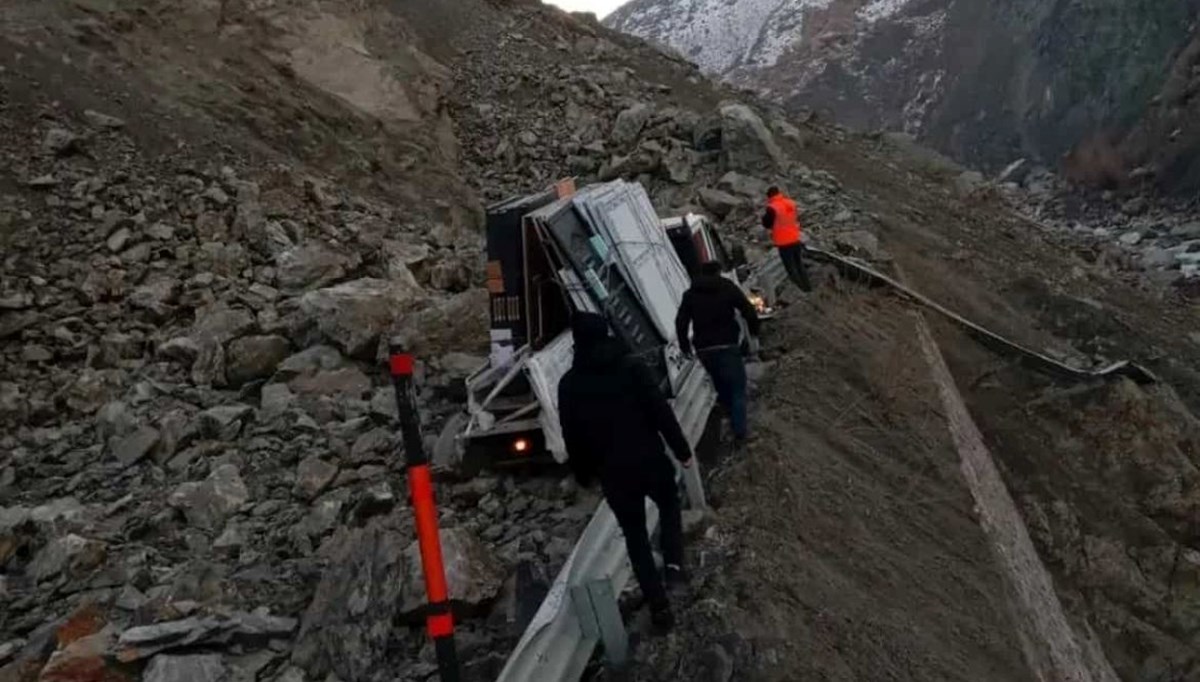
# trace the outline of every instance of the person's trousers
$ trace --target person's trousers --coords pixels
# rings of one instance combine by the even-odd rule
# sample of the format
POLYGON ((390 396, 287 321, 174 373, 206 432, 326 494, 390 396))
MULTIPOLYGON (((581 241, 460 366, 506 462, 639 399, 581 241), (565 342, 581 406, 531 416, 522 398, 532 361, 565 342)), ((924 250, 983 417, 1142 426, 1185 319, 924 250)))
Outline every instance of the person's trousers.
POLYGON ((745 439, 748 434, 747 409, 747 376, 744 361, 739 348, 731 347, 709 350, 700 350, 696 353, 712 380, 718 395, 718 400, 729 416, 735 439, 745 439))
POLYGON ((778 247, 779 254, 789 279, 803 291, 808 292, 812 291, 812 286, 803 260, 804 250, 802 243, 798 242, 791 245, 778 247))
POLYGON ((634 573, 648 602, 653 606, 666 603, 667 596, 662 577, 655 564, 646 518, 645 500, 648 496, 659 510, 661 546, 665 564, 683 566, 683 538, 681 508, 673 470, 669 462, 663 461, 661 471, 650 472, 640 485, 628 485, 634 481, 627 481, 619 486, 605 486, 605 497, 623 532, 634 573))

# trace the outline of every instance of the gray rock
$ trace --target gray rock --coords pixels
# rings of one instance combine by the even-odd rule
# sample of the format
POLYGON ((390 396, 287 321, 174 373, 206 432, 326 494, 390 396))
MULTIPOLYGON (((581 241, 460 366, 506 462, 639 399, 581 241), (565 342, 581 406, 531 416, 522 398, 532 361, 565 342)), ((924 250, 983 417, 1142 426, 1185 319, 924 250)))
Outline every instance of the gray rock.
POLYGON ((37 582, 63 574, 72 579, 78 580, 86 576, 93 570, 103 564, 106 558, 107 546, 102 542, 85 538, 74 534, 69 534, 63 537, 52 540, 37 554, 26 568, 26 574, 37 582))
POLYGON ((230 522, 221 534, 213 543, 212 547, 216 550, 228 550, 241 548, 245 543, 245 538, 243 534, 235 523, 230 522))
POLYGON ((255 328, 255 318, 245 310, 230 308, 222 304, 217 304, 198 311, 190 335, 200 348, 199 354, 192 366, 192 381, 198 385, 222 385, 226 379, 225 365, 225 344, 235 338, 249 334, 255 328))
POLYGON ((1131 198, 1122 205, 1121 210, 1125 215, 1134 216, 1145 214, 1149 207, 1149 203, 1147 199, 1139 196, 1131 198))
MULTIPOLYGON (((381 426, 370 430, 358 437, 350 451, 350 461, 359 464, 367 462, 377 461, 387 456, 388 449, 392 447, 392 431, 381 426)), ((393 408, 395 399, 393 396, 393 408)))
POLYGON ((121 591, 114 604, 119 609, 130 612, 134 612, 144 607, 149 600, 147 596, 135 587, 131 585, 126 585, 121 591))
POLYGON ((300 376, 293 379, 287 384, 290 389, 299 396, 327 396, 343 398, 361 398, 370 393, 371 389, 371 380, 356 367, 346 367, 337 370, 323 371, 314 374, 300 376))
POLYGON ((722 105, 719 110, 721 121, 721 155, 723 167, 727 170, 750 171, 774 171, 785 167, 784 156, 774 139, 773 135, 756 112, 748 106, 740 103, 727 103, 722 105))
POLYGON ((98 435, 103 442, 111 438, 124 436, 136 428, 137 422, 127 404, 122 401, 112 401, 105 404, 97 411, 95 421, 98 435))
POLYGON ((1173 237, 1186 240, 1191 239, 1200 239, 1200 221, 1182 224, 1171 229, 1170 234, 1173 237))
POLYGON ((92 110, 86 110, 83 117, 94 127, 113 130, 122 128, 126 125, 124 120, 116 117, 92 110))
POLYGON ((33 189, 49 189, 56 186, 60 183, 53 174, 47 174, 35 177, 27 181, 27 186, 33 189))
POLYGON ((485 358, 479 356, 458 352, 444 354, 439 360, 439 364, 443 372, 447 373, 452 378, 463 379, 482 367, 487 362, 485 358))
POLYGON ((106 245, 110 252, 117 253, 123 250, 129 243, 132 237, 132 233, 130 229, 126 227, 122 227, 111 234, 106 241, 106 245))
POLYGON ((769 186, 767 182, 759 178, 732 171, 724 174, 718 182, 717 187, 726 192, 755 201, 765 201, 765 196, 769 186))
POLYGON ((662 167, 666 172, 667 177, 671 182, 683 185, 691 182, 694 176, 694 165, 693 153, 681 144, 673 144, 663 159, 662 167))
POLYGON ((179 642, 183 640, 197 641, 216 628, 218 624, 215 620, 203 619, 192 617, 183 619, 163 622, 151 625, 139 626, 130 628, 121 633, 118 641, 122 646, 139 648, 150 647, 179 642))
POLYGON ((156 352, 159 357, 176 362, 190 369, 200 354, 200 345, 190 337, 176 337, 165 342, 159 346, 156 352))
POLYGON ((245 423, 252 419, 254 411, 250 406, 240 404, 213 407, 200 413, 199 418, 199 427, 201 434, 208 438, 227 441, 234 440, 241 431, 245 423))
POLYGON ((59 155, 67 155, 78 150, 79 137, 70 131, 60 127, 50 128, 44 139, 43 146, 48 150, 59 155))
POLYGON ((112 370, 93 370, 89 368, 80 371, 77 380, 71 384, 66 393, 66 404, 72 409, 82 413, 89 414, 96 412, 101 406, 109 402, 118 388, 117 380, 114 375, 112 370))
POLYGON ((132 307, 148 311, 155 319, 162 320, 167 318, 172 312, 179 299, 180 284, 177 279, 166 276, 154 276, 149 281, 135 289, 126 300, 132 307))
POLYGON ((388 279, 411 283, 414 287, 424 278, 432 253, 431 249, 426 244, 394 240, 384 240, 382 249, 387 265, 388 279))
POLYGON ((722 219, 726 217, 736 208, 744 203, 741 199, 720 190, 708 188, 700 188, 697 193, 700 204, 717 218, 722 219))
POLYGON ((1137 231, 1130 231, 1120 236, 1119 241, 1123 244, 1131 246, 1136 245, 1142 241, 1143 235, 1137 231))
POLYGON ((986 180, 982 174, 976 171, 964 171, 957 176, 955 180, 955 189, 960 197, 966 197, 973 193, 985 184, 986 180))
POLYGON ((150 238, 159 241, 168 242, 173 240, 175 236, 175 228, 165 223, 157 222, 147 228, 146 235, 150 238))
POLYGON ((294 493, 308 500, 314 499, 332 483, 338 472, 338 467, 321 459, 314 455, 306 458, 298 464, 294 493))
POLYGON ((878 238, 875 234, 865 230, 852 230, 844 232, 839 232, 833 235, 833 242, 840 252, 874 261, 887 260, 880 246, 878 238))
POLYGON ((112 453, 123 466, 129 466, 138 462, 147 456, 161 440, 159 431, 151 427, 142 427, 127 436, 116 441, 112 446, 112 453))
POLYGON ((648 104, 638 103, 618 114, 610 138, 619 145, 626 146, 632 145, 638 138, 653 113, 653 109, 648 104))
MULTIPOLYGON (((478 606, 490 601, 498 595, 506 577, 501 565, 483 543, 463 529, 447 529, 440 532, 444 566, 451 600, 468 606, 478 606)), ((426 599, 419 545, 414 540, 404 552, 404 570, 403 589, 400 596, 402 613, 415 613, 424 607, 426 599)))
POLYGON ((151 659, 142 676, 142 682, 229 682, 229 671, 221 655, 215 654, 198 654, 177 656, 160 654, 151 659))
POLYGON ((299 668, 292 666, 290 666, 274 678, 273 682, 308 682, 304 672, 299 668))
POLYGON ((313 504, 308 515, 302 520, 298 527, 299 532, 309 537, 316 538, 322 537, 337 526, 343 510, 349 499, 349 490, 342 489, 323 496, 316 500, 313 504))
POLYGON ((317 345, 290 356, 280 363, 276 371, 275 380, 280 381, 289 381, 297 377, 315 374, 320 371, 334 370, 349 366, 351 362, 346 358, 334 347, 323 345, 317 345))
POLYGON ((29 510, 28 519, 41 529, 50 529, 62 524, 68 524, 81 520, 87 509, 76 499, 71 496, 54 500, 48 503, 29 510))
POLYGON ((249 492, 239 474, 237 467, 231 464, 218 466, 204 482, 190 482, 180 485, 168 498, 169 505, 182 511, 191 525, 206 530, 214 531, 224 527, 227 516, 236 511, 250 499, 249 492))
POLYGON ((229 204, 231 199, 225 191, 217 184, 213 184, 201 195, 219 206, 223 207, 229 204))
POLYGON ((286 384, 268 384, 261 389, 260 408, 265 419, 270 419, 284 413, 297 404, 297 398, 286 384))
POLYGON ((317 680, 333 673, 343 680, 369 679, 373 670, 387 657, 393 635, 394 623, 400 614, 401 598, 409 572, 404 548, 408 541, 404 535, 385 526, 384 519, 372 519, 365 528, 351 530, 342 528, 324 545, 329 561, 301 622, 301 627, 293 648, 292 662, 317 680))
MULTIPOLYGON (((482 288, 473 288, 436 305, 400 317, 396 323, 389 331, 388 337, 390 341, 401 344, 407 351, 420 355, 438 355, 449 351, 487 347, 489 323, 488 292, 482 288)), ((386 361, 388 344, 382 343, 376 359, 381 362, 386 361)))
POLYGON ((329 285, 344 279, 353 262, 350 257, 336 251, 322 243, 315 242, 303 246, 290 249, 279 254, 276 260, 278 286, 285 291, 296 293, 329 285))
POLYGON ((732 658, 725 648, 719 644, 714 644, 700 654, 699 658, 700 668, 703 672, 697 682, 732 682, 734 673, 734 663, 732 658))
POLYGON ((255 380, 266 379, 273 375, 280 362, 287 358, 291 350, 290 343, 282 336, 252 336, 236 339, 230 343, 225 352, 226 373, 228 384, 234 388, 255 380))
POLYGON ((421 290, 396 282, 366 278, 307 293, 300 300, 301 311, 315 323, 325 337, 351 357, 366 359, 374 357, 380 336, 399 318, 410 311, 422 294, 421 290))

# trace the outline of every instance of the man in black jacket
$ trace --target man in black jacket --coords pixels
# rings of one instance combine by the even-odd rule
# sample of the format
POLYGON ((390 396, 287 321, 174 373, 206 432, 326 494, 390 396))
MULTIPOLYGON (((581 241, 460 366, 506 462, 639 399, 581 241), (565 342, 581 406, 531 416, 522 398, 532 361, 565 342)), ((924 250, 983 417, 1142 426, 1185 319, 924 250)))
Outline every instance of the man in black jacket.
POLYGON ((684 468, 692 464, 692 452, 672 409, 645 366, 627 354, 618 340, 609 337, 607 321, 599 315, 579 312, 572 321, 575 352, 573 365, 560 382, 558 390, 558 409, 570 467, 584 487, 598 477, 605 497, 622 529, 633 569, 650 607, 653 623, 662 630, 674 624, 663 582, 656 569, 646 523, 645 498, 653 500, 660 512, 662 548, 668 582, 683 581, 682 519, 674 468, 664 452, 664 439, 684 468))
POLYGON ((746 322, 749 333, 756 338, 759 332, 760 322, 754 307, 735 283, 721 275, 720 263, 710 261, 702 265, 700 274, 694 279, 691 288, 684 294, 676 320, 676 330, 681 349, 690 357, 693 348, 712 379, 718 394, 718 400, 729 416, 736 444, 741 447, 748 437, 746 393, 747 385, 746 371, 740 348, 740 328, 735 315, 740 312, 746 322), (694 339, 689 339, 689 329, 694 329, 694 339))

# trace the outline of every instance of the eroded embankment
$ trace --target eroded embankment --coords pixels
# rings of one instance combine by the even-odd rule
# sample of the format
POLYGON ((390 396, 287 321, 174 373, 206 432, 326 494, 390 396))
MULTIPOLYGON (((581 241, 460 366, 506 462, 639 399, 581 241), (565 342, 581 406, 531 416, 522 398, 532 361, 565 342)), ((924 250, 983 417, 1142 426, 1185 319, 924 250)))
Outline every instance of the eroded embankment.
POLYGON ((714 525, 692 545, 696 582, 682 604, 680 630, 641 649, 642 679, 833 680, 1035 680, 1023 653, 1020 620, 1014 616, 1011 595, 976 513, 929 366, 919 346, 916 321, 903 305, 878 292, 840 285, 823 289, 809 301, 793 306, 768 330, 765 354, 769 361, 755 396, 753 422, 759 437, 747 454, 714 473, 709 489, 716 506, 714 525))

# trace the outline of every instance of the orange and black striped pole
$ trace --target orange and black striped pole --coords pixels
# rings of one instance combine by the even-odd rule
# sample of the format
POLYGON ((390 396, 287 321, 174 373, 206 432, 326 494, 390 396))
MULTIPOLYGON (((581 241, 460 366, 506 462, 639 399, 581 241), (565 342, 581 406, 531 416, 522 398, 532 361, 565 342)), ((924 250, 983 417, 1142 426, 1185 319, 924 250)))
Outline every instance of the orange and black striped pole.
POLYGON ((392 346, 390 358, 390 371, 395 389, 403 441, 411 502, 413 509, 424 574, 428 602, 426 616, 427 631, 434 643, 441 682, 458 682, 460 675, 454 639, 454 623, 443 562, 439 533, 437 512, 428 460, 424 447, 414 393, 413 370, 413 356, 397 346, 392 346))

